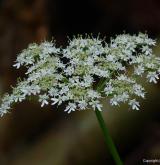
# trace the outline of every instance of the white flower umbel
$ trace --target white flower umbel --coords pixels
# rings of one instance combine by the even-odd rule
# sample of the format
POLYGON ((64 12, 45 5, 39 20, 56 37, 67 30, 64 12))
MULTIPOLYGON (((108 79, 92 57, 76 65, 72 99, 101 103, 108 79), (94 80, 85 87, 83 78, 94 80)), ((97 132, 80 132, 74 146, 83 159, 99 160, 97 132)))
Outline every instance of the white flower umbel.
POLYGON ((28 98, 28 96, 37 95, 39 96, 39 101, 42 107, 49 104, 54 105, 60 105, 65 102, 66 106, 65 112, 70 113, 77 110, 83 110, 91 108, 94 110, 102 110, 101 98, 109 98, 111 105, 119 105, 122 103, 127 103, 132 109, 139 110, 140 105, 138 101, 136 101, 137 97, 144 98, 146 92, 142 85, 137 83, 137 78, 146 75, 147 80, 150 82, 157 83, 160 72, 160 58, 155 56, 151 47, 155 45, 155 41, 151 39, 145 34, 140 33, 140 34, 131 36, 127 34, 117 35, 108 45, 104 40, 87 36, 83 38, 82 36, 75 37, 71 40, 66 48, 57 48, 54 42, 50 42, 46 41, 41 43, 40 45, 36 44, 30 44, 28 48, 24 50, 18 55, 15 63, 13 66, 18 69, 22 66, 26 67, 25 79, 18 82, 16 87, 13 88, 13 91, 11 95, 5 94, 1 101, 0 114, 2 116, 7 113, 14 102, 20 102, 28 98), (128 67, 133 68, 132 72, 127 70, 128 67))

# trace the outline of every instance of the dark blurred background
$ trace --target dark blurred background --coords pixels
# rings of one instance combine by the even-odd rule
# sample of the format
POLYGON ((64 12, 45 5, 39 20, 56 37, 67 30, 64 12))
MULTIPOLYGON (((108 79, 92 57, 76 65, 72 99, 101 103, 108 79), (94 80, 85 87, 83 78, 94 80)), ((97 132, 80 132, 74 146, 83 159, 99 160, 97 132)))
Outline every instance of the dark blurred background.
MULTIPOLYGON (((75 1, 57 0, 0 0, 0 95, 11 91, 10 85, 14 85, 18 76, 23 76, 24 70, 17 70, 12 68, 13 62, 16 58, 17 54, 30 43, 35 42, 39 43, 45 39, 49 40, 56 39, 58 46, 66 46, 67 42, 67 36, 71 37, 74 35, 87 33, 96 36, 100 33, 101 38, 105 36, 107 41, 116 35, 124 32, 132 34, 140 32, 147 32, 151 38, 157 38, 157 47, 155 51, 159 56, 160 52, 160 46, 159 42, 160 30, 160 0, 132 0, 128 1, 104 0, 79 0, 75 1)), ((115 165, 106 148, 102 134, 93 111, 74 112, 69 115, 63 112, 64 107, 58 108, 49 106, 41 109, 39 103, 26 101, 25 102, 14 106, 10 113, 0 119, 0 165, 91 165, 115 165)), ((120 108, 113 108, 104 100, 105 106, 103 114, 111 134, 126 165, 139 165, 144 164, 142 159, 160 159, 160 82, 156 85, 147 85, 145 80, 141 79, 148 92, 146 99, 142 102, 140 111, 130 111, 125 105, 120 108)))

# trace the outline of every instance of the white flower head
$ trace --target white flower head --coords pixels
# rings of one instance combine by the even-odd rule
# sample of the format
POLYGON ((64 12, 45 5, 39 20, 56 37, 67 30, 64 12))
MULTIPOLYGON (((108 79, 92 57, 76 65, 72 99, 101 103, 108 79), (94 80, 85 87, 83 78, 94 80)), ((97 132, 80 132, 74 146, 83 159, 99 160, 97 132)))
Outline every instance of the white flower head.
POLYGON ((114 89, 112 85, 111 84, 107 84, 107 85, 104 89, 104 91, 107 96, 113 93, 114 89))
POLYGON ((48 105, 49 104, 48 99, 49 99, 48 95, 44 94, 45 95, 40 95, 39 98, 39 102, 41 102, 41 107, 45 106, 43 105, 48 105))
POLYGON ((68 113, 72 113, 71 112, 76 110, 77 107, 75 103, 69 103, 65 110, 64 111, 68 113))
POLYGON ((110 99, 110 103, 112 106, 116 106, 119 105, 119 96, 118 98, 115 94, 114 97, 110 99))
POLYGON ((135 67, 134 72, 137 76, 138 75, 142 76, 142 74, 143 74, 145 70, 144 66, 140 65, 137 65, 139 66, 135 67))
POLYGON ((89 36, 84 37, 80 35, 70 40, 66 48, 57 48, 54 42, 45 41, 38 45, 34 43, 29 45, 27 49, 24 50, 18 55, 14 65, 18 70, 23 65, 27 70, 25 74, 26 79, 19 81, 16 87, 13 88, 13 92, 9 95, 5 95, 1 100, 0 113, 1 116, 8 112, 14 102, 20 102, 28 98, 27 96, 31 96, 38 95, 42 107, 49 104, 58 106, 64 103, 68 103, 66 106, 65 112, 70 113, 77 110, 83 110, 91 108, 94 110, 102 110, 101 98, 109 98, 111 105, 116 106, 122 103, 127 103, 134 109, 139 111, 140 103, 134 99, 137 97, 145 98, 145 90, 142 85, 137 83, 138 77, 142 77, 145 75, 149 82, 157 83, 160 73, 160 59, 153 54, 152 48, 155 44, 155 41, 149 38, 147 34, 140 33, 137 35, 132 35, 127 34, 117 35, 114 39, 113 37, 108 45, 104 39, 96 38, 89 36))
POLYGON ((86 109, 88 105, 86 101, 85 100, 81 100, 78 102, 78 106, 81 110, 85 110, 86 109))
POLYGON ((136 93, 136 95, 141 97, 144 98, 145 96, 144 89, 141 85, 137 84, 134 84, 133 87, 133 91, 135 95, 136 93))
POLYGON ((54 102, 50 105, 54 105, 57 104, 60 100, 56 98, 52 98, 50 99, 54 102))
POLYGON ((93 101, 89 102, 89 106, 90 104, 93 109, 93 110, 97 110, 96 109, 100 111, 102 111, 102 104, 99 104, 101 103, 97 100, 91 100, 93 101))
POLYGON ((157 83, 157 81, 159 78, 157 73, 155 72, 149 72, 147 76, 147 79, 148 77, 150 84, 152 82, 157 83))
POLYGON ((139 110, 139 106, 140 106, 139 102, 138 102, 134 99, 129 101, 129 105, 131 106, 133 110, 139 110))

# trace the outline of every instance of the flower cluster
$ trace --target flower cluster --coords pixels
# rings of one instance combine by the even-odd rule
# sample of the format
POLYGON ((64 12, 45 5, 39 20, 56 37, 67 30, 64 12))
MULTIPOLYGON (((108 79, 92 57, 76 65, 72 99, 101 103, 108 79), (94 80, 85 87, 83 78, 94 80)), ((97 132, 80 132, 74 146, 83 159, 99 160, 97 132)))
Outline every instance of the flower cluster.
POLYGON ((145 98, 145 90, 142 85, 137 83, 137 78, 143 76, 150 82, 156 83, 159 78, 160 70, 160 58, 155 56, 152 51, 152 46, 155 46, 155 41, 151 39, 145 34, 140 33, 140 34, 131 36, 126 34, 120 35, 111 40, 108 45, 104 40, 87 36, 84 39, 81 35, 69 41, 69 43, 67 47, 63 49, 57 48, 54 42, 44 42, 39 45, 35 44, 31 44, 28 48, 18 55, 16 62, 13 66, 17 68, 17 69, 24 65, 27 69, 26 73, 27 77, 22 81, 18 82, 17 86, 13 88, 12 94, 6 94, 2 99, 0 110, 0 115, 7 113, 12 103, 22 101, 31 95, 38 95, 41 106, 42 107, 51 103, 51 105, 60 105, 65 102, 66 103, 66 107, 65 111, 69 113, 76 110, 84 110, 90 108, 101 111, 102 107, 101 100, 103 98, 110 98, 110 105, 118 105, 121 103, 127 103, 132 109, 139 110, 139 104, 136 97, 145 98))

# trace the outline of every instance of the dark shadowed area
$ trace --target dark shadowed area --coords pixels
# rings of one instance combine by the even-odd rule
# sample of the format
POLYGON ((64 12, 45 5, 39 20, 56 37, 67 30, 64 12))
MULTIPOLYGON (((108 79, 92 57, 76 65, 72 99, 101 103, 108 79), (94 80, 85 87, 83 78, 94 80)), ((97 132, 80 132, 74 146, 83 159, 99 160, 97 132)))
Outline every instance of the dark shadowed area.
MULTIPOLYGON (((0 0, 0 93, 1 97, 5 92, 11 92, 11 85, 16 84, 17 78, 24 75, 24 69, 17 70, 12 67, 17 55, 23 49, 27 47, 29 43, 39 43, 44 40, 50 40, 55 39, 58 46, 66 46, 68 35, 71 39, 74 35, 81 34, 91 34, 94 36, 100 35, 102 38, 106 35, 106 41, 118 34, 124 33, 135 34, 139 32, 147 32, 151 38, 157 39, 157 47, 155 51, 159 56, 160 52, 160 1, 156 0, 133 0, 129 1, 103 0, 79 0, 75 1, 57 0, 0 0)), ((68 114, 64 112, 64 105, 58 108, 56 107, 46 106, 42 109, 37 101, 32 100, 21 103, 14 106, 9 114, 0 119, 0 165, 91 165, 115 165, 106 148, 102 134, 93 111, 79 111, 68 114)), ((143 159, 160 159, 160 82, 155 85, 145 85, 146 80, 142 78, 142 81, 148 92, 145 99, 141 104, 141 111, 130 111, 126 105, 116 108, 112 108, 104 99, 104 109, 103 113, 108 127, 122 158, 126 165, 137 165, 144 164, 143 159)))

